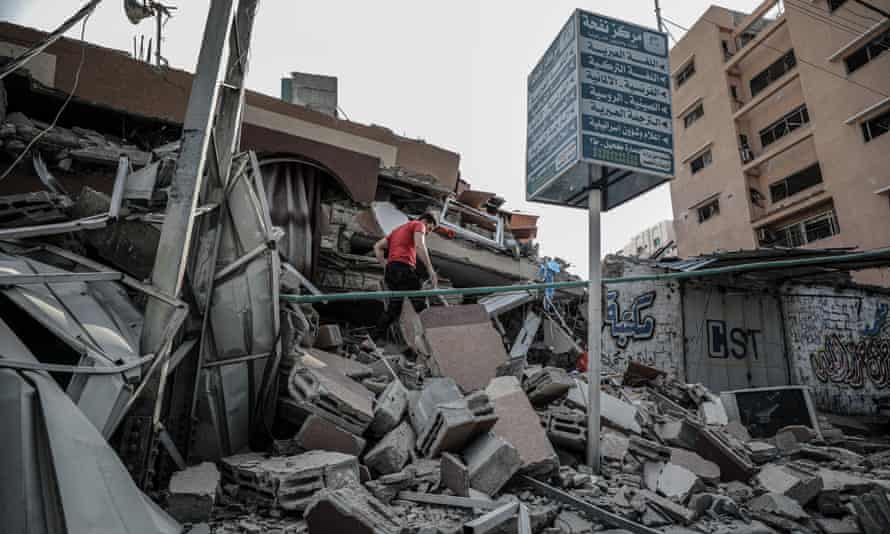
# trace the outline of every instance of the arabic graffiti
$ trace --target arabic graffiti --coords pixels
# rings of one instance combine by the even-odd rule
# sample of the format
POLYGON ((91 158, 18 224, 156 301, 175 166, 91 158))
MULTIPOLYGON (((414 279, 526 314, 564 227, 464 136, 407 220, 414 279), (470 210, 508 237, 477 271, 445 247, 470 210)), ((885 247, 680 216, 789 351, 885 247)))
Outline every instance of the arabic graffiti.
POLYGON ((890 337, 869 336, 857 341, 843 341, 836 333, 826 337, 824 347, 809 357, 815 376, 821 382, 845 385, 855 389, 862 389, 868 381, 877 389, 890 389, 890 337))
POLYGON ((607 291, 607 303, 604 323, 608 326, 610 335, 614 339, 617 346, 622 349, 626 348, 631 340, 649 340, 655 335, 656 321, 654 317, 650 315, 643 317, 642 311, 651 307, 654 303, 656 295, 655 291, 646 292, 634 298, 629 310, 621 311, 619 301, 619 291, 607 291))
POLYGON ((890 306, 885 303, 879 303, 875 315, 875 319, 872 325, 868 325, 862 330, 862 334, 866 336, 875 336, 879 334, 887 323, 888 315, 890 312, 890 306))

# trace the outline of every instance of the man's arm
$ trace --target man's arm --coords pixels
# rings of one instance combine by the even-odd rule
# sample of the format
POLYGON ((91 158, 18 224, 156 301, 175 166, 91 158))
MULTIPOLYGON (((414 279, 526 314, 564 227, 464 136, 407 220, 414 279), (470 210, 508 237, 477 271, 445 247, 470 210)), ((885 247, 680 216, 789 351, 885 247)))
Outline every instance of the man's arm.
POLYGON ((388 246, 388 241, 386 237, 379 239, 375 244, 373 248, 376 257, 378 261, 384 268, 386 267, 385 250, 388 246))
POLYGON ((438 278, 432 264, 426 244, 424 232, 414 232, 414 242, 417 254, 420 258, 429 273, 430 280, 434 288, 438 286, 438 278))

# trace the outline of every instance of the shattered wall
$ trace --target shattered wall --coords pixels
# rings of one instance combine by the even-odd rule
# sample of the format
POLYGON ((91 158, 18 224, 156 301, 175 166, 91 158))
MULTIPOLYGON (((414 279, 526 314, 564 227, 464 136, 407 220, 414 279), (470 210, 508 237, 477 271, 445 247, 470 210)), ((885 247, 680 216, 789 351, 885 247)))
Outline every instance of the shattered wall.
MULTIPOLYGON (((604 368, 617 373, 624 372, 629 362, 633 361, 674 373, 679 377, 685 376, 683 330, 682 301, 678 283, 669 281, 646 281, 609 285, 604 288, 605 300, 603 309, 602 358, 604 368)), ((651 274, 662 271, 630 262, 618 261, 606 265, 604 277, 620 276, 624 277, 651 274)))
POLYGON ((788 351, 791 356, 792 380, 797 384, 811 386, 818 408, 849 414, 874 414, 877 408, 874 402, 875 396, 890 395, 890 294, 863 288, 838 289, 825 286, 788 286, 783 293, 783 303, 788 351))

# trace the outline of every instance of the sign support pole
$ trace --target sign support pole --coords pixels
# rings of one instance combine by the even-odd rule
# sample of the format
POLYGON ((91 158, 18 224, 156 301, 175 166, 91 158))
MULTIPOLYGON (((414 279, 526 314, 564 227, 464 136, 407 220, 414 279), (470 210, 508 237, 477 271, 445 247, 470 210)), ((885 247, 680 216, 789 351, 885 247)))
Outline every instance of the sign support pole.
POLYGON ((597 475, 600 471, 600 409, 602 330, 602 310, 601 235, 601 190, 595 187, 590 189, 588 200, 589 222, 588 330, 587 340, 588 396, 587 425, 588 429, 587 442, 587 463, 597 475))

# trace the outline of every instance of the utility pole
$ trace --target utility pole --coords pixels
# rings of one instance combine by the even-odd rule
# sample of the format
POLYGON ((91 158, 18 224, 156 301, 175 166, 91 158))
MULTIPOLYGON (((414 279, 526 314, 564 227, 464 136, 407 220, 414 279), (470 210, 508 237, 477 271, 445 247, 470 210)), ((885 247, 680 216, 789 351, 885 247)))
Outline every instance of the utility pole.
POLYGON ((853 0, 857 3, 881 15, 886 18, 890 19, 890 13, 870 3, 863 0, 853 0))
POLYGON ((660 0, 655 0, 655 11, 657 22, 657 27, 659 32, 663 32, 665 31, 662 18, 660 4, 660 0))

